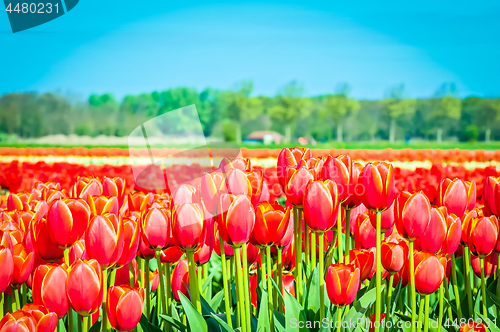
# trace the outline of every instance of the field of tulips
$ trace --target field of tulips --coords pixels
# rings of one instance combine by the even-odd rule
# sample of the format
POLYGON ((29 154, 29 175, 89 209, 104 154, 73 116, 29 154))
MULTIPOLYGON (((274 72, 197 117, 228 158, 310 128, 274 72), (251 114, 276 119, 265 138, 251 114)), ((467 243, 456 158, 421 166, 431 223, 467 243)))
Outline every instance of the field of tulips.
MULTIPOLYGON (((0 331, 61 331, 76 332, 99 331, 270 331, 426 331, 500 331, 500 223, 500 175, 496 165, 500 153, 483 151, 349 151, 288 148, 281 150, 242 150, 242 158, 223 160, 218 168, 189 183, 171 185, 165 189, 146 190, 135 182, 133 167, 120 160, 129 154, 119 149, 20 149, 0 148, 0 185, 4 191, 0 205, 0 331), (429 161, 426 168, 411 163, 429 161)), ((165 165, 163 174, 185 172, 187 165, 165 165)))

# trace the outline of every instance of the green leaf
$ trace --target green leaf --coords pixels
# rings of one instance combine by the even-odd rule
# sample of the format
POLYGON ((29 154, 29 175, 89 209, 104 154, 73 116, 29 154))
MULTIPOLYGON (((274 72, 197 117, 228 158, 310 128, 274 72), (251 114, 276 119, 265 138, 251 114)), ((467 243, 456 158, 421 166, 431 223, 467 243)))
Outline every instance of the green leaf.
MULTIPOLYGON (((90 328, 88 332, 99 332, 101 328, 101 323, 100 321, 96 321, 96 323, 90 328)), ((87 317, 86 319, 88 319, 87 317)))
MULTIPOLYGON (((303 308, 297 300, 285 289, 285 316, 287 324, 286 325, 286 331, 289 332, 296 331, 297 327, 293 328, 292 325, 296 325, 292 322, 298 322, 302 321, 302 322, 306 320, 303 310, 303 308)), ((300 331, 309 331, 305 328, 301 328, 300 331)))
MULTIPOLYGON (((376 299, 377 293, 377 289, 373 288, 366 292, 358 301, 354 302, 350 309, 348 313, 344 318, 344 320, 349 321, 357 321, 358 318, 363 318, 367 310, 372 306, 376 299)), ((380 292, 382 295, 384 290, 385 286, 383 283, 381 286, 380 292)))
POLYGON ((393 316, 398 302, 399 298, 401 295, 402 278, 401 277, 396 287, 393 291, 393 295, 392 300, 393 301, 390 313, 390 316, 393 316))
POLYGON ((187 327, 179 321, 172 318, 172 317, 161 314, 160 313, 160 317, 168 323, 174 327, 181 331, 183 331, 187 330, 187 327))
POLYGON ((201 314, 197 311, 193 305, 185 295, 181 292, 178 292, 181 302, 182 306, 187 317, 187 319, 191 331, 197 331, 208 332, 207 324, 205 320, 201 314))
POLYGON ((144 315, 144 313, 141 317, 140 322, 139 322, 144 332, 162 332, 162 330, 158 327, 150 323, 144 315))
POLYGON ((285 317, 281 312, 274 310, 273 316, 274 314, 275 330, 276 328, 278 332, 283 332, 287 329, 285 328, 286 324, 286 321, 285 317))
POLYGON ((234 332, 234 330, 222 319, 213 313, 211 315, 219 324, 224 331, 229 332, 234 332))
POLYGON ((216 309, 214 310, 218 310, 224 297, 224 290, 222 289, 211 299, 210 303, 210 307, 216 309))
POLYGON ((284 298, 281 292, 281 291, 273 278, 271 278, 272 283, 274 288, 276 289, 278 297, 279 295, 284 302, 284 298))
POLYGON ((210 286, 212 285, 212 281, 215 275, 218 271, 214 269, 209 275, 203 283, 202 288, 202 293, 205 293, 209 287, 210 286))
POLYGON ((270 326, 268 308, 267 294, 268 294, 266 290, 263 290, 262 293, 262 297, 261 297, 259 314, 258 316, 257 331, 270 331, 270 326))
POLYGON ((490 332, 500 332, 500 328, 499 328, 494 325, 496 321, 497 320, 493 321, 486 317, 481 314, 482 313, 477 312, 478 316, 482 319, 482 323, 486 325, 487 324, 489 323, 488 330, 490 332))
POLYGON ((319 268, 315 268, 312 273, 310 278, 307 283, 307 287, 306 294, 304 301, 304 307, 306 311, 308 320, 315 320, 316 315, 319 313, 320 306, 319 281, 319 268))
POLYGON ((487 288, 487 293, 490 299, 495 305, 498 308, 500 308, 500 300, 493 292, 488 289, 487 288))

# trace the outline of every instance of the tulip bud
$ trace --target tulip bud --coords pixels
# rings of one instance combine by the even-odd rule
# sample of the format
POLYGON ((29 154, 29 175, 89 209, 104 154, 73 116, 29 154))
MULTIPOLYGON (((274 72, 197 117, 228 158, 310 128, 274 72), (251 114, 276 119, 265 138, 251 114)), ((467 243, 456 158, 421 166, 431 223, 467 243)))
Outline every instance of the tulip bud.
POLYGON ((154 199, 154 195, 151 193, 145 194, 141 192, 135 192, 137 193, 129 194, 128 197, 128 207, 129 211, 137 211, 141 212, 146 210, 152 204, 154 199))
POLYGON ((377 212, 383 211, 389 208, 393 204, 396 194, 393 166, 392 164, 385 162, 375 162, 373 163, 369 163, 364 167, 362 172, 360 175, 361 180, 364 190, 364 194, 362 197, 363 204, 370 210, 377 212))
POLYGON ((113 286, 108 289, 108 293, 106 307, 108 318, 111 325, 116 331, 129 331, 134 329, 138 324, 142 314, 144 299, 144 288, 132 288, 129 286, 113 286))
POLYGON ((447 221, 446 208, 443 207, 439 208, 431 207, 431 218, 428 225, 426 229, 419 238, 417 238, 415 242, 416 250, 427 251, 435 253, 439 253, 444 243, 446 237, 447 229, 447 221))
MULTIPOLYGON (((214 230, 215 232, 215 243, 214 248, 216 252, 216 253, 220 258, 221 254, 220 243, 220 239, 219 232, 217 227, 216 226, 214 230)), ((234 256, 234 248, 233 248, 226 243, 224 241, 224 252, 226 256, 226 257, 230 257, 234 256)))
MULTIPOLYGON (((326 160, 322 168, 320 178, 324 180, 329 179, 337 184, 338 190, 339 200, 343 203, 350 199, 355 193, 355 188, 358 183, 359 175, 361 171, 359 163, 355 164, 349 155, 340 155, 334 158, 330 155, 326 160)), ((347 207, 353 208, 361 203, 358 199, 355 203, 351 198, 351 202, 347 204, 347 207)))
POLYGON ((251 240, 252 244, 260 248, 278 244, 283 237, 288 227, 290 220, 290 208, 283 208, 281 205, 264 202, 257 205, 255 216, 255 225, 253 229, 251 240))
POLYGON ((381 259, 382 265, 390 274, 394 274, 402 270, 405 263, 408 258, 408 254, 409 250, 408 246, 404 240, 397 243, 389 242, 383 242, 381 245, 381 259))
MULTIPOLYGON (((368 213, 359 214, 356 222, 358 226, 355 231, 355 239, 356 247, 360 248, 359 247, 367 249, 374 248, 376 247, 376 228, 372 226, 368 213)), ((384 234, 384 239, 392 233, 392 229, 388 229, 384 234)))
POLYGON ((341 264, 333 264, 328 267, 326 274, 326 286, 329 299, 334 304, 340 307, 345 306, 352 303, 355 298, 360 286, 360 269, 351 265, 341 264))
MULTIPOLYGON (((487 278, 494 274, 497 268, 498 259, 498 255, 496 253, 492 253, 484 258, 484 272, 485 278, 487 278)), ((471 265, 474 272, 478 278, 481 278, 481 273, 480 258, 477 256, 472 255, 471 258, 471 265)))
POLYGON ((31 238, 34 249, 36 256, 46 261, 50 262, 54 262, 64 257, 64 250, 60 248, 53 243, 49 233, 47 222, 46 218, 37 219, 35 214, 31 227, 31 238))
POLYGON ((174 205, 172 213, 172 232, 175 243, 181 250, 186 251, 192 250, 197 251, 201 246, 203 240, 206 227, 203 212, 203 207, 195 203, 193 204, 184 204, 174 205))
POLYGON ((180 302, 180 298, 178 292, 182 292, 187 298, 190 298, 186 285, 190 284, 189 278, 189 274, 188 259, 182 259, 174 268, 172 273, 172 277, 171 286, 174 299, 178 302, 180 302))
POLYGON ((468 200, 466 208, 466 212, 471 210, 475 208, 477 196, 476 184, 474 181, 464 181, 467 191, 468 200))
MULTIPOLYGON (((394 204, 395 206, 394 202, 388 209, 382 212, 381 213, 381 231, 385 232, 393 227, 395 222, 394 209, 394 204)), ((376 212, 375 212, 369 209, 368 214, 370 218, 370 221, 373 227, 376 228, 376 212)))
POLYGON ((102 303, 103 297, 103 279, 101 267, 97 261, 93 259, 86 261, 79 260, 69 268, 66 282, 66 286, 68 299, 73 309, 79 314, 83 316, 88 316, 98 311, 102 303))
POLYGON ((11 285, 14 286, 18 286, 26 282, 31 273, 33 269, 35 256, 34 257, 34 253, 27 250, 23 243, 18 243, 13 246, 13 254, 14 272, 12 276, 11 285))
POLYGON ((140 239, 140 225, 136 222, 128 218, 123 218, 123 225, 124 242, 123 250, 121 256, 117 262, 117 267, 127 266, 135 257, 139 249, 140 239))
POLYGON ((431 218, 431 208, 429 200, 422 192, 411 194, 407 192, 402 192, 396 201, 395 212, 396 226, 399 233, 403 238, 413 241, 421 236, 427 228, 431 218))
POLYGON ((115 214, 108 214, 101 216, 99 215, 94 217, 90 222, 85 238, 86 253, 89 258, 97 260, 103 269, 113 266, 117 263, 121 256, 123 251, 124 240, 123 227, 123 222, 117 218, 115 214))
POLYGON ((210 214, 216 216, 219 212, 217 211, 220 199, 221 192, 221 188, 224 180, 222 173, 215 172, 208 174, 204 174, 201 179, 200 188, 200 194, 204 205, 210 214))
POLYGON ((170 211, 153 207, 141 217, 141 231, 143 240, 146 246, 154 250, 161 250, 173 245, 172 241, 171 218, 170 211))
POLYGON ((474 218, 470 221, 469 230, 468 243, 470 250, 472 254, 483 258, 491 254, 495 248, 498 241, 498 237, 499 227, 497 218, 494 216, 489 217, 480 217, 474 218))
POLYGON ((239 169, 234 169, 228 172, 223 185, 226 189, 228 194, 239 195, 245 195, 251 198, 253 189, 251 184, 245 172, 239 169))
POLYGON ((446 219, 447 230, 445 239, 442 247, 440 253, 447 255, 451 255, 456 252, 460 243, 461 234, 462 228, 461 219, 451 213, 446 219))
POLYGON ((63 318, 66 314, 69 308, 69 304, 67 296, 66 281, 68 275, 67 270, 67 266, 64 264, 60 266, 55 264, 39 265, 33 273, 33 280, 32 289, 33 301, 35 304, 42 305, 50 311, 56 314, 59 319, 63 318))
POLYGON ((286 178, 287 168, 294 167, 298 164, 301 159, 307 160, 312 158, 312 153, 309 149, 298 147, 291 148, 282 149, 278 156, 277 163, 277 173, 279 182, 283 191, 287 184, 286 178))
MULTIPOLYGON (((0 270, 0 293, 3 293, 9 286, 12 280, 14 271, 14 262, 12 252, 10 248, 7 248, 0 244, 0 260, 2 267, 0 270)), ((10 242, 10 237, 9 240, 10 242)))
POLYGON ((415 264, 415 288, 418 293, 422 295, 428 295, 437 291, 441 284, 445 275, 446 261, 444 257, 440 258, 435 254, 427 252, 417 252, 414 254, 415 264))
POLYGON ((310 170, 304 166, 296 168, 291 168, 287 169, 287 182, 284 191, 287 198, 293 206, 303 206, 304 194, 305 190, 310 181, 314 180, 314 176, 310 170))
POLYGON ((484 209, 487 216, 494 215, 498 216, 500 211, 500 206, 497 207, 497 203, 499 200, 499 186, 498 188, 499 183, 498 179, 490 176, 485 179, 483 190, 483 194, 482 196, 484 204, 484 209))
POLYGON ((327 180, 325 181, 311 181, 307 186, 304 193, 303 206, 305 220, 310 229, 317 232, 325 232, 333 228, 337 224, 340 198, 338 192, 337 185, 332 180, 327 180))
POLYGON ((220 202, 220 211, 223 211, 218 217, 218 225, 220 234, 225 243, 233 247, 237 248, 248 242, 256 221, 255 214, 252 203, 248 197, 244 195, 236 195, 222 194, 220 202))
POLYGON ((363 249, 351 249, 350 254, 351 264, 359 268, 360 272, 360 282, 362 282, 367 279, 368 279, 373 268, 375 261, 375 257, 374 252, 369 250, 363 249))
MULTIPOLYGON (((57 327, 58 319, 56 313, 50 312, 43 306, 30 303, 23 306, 22 311, 25 313, 32 315, 36 322, 36 332, 54 332, 57 327)), ((0 331, 1 329, 1 323, 0 325, 0 331)))
POLYGON ((94 197, 90 196, 88 198, 89 205, 92 212, 93 216, 98 215, 103 215, 107 213, 111 213, 117 215, 118 215, 119 211, 119 205, 118 198, 114 196, 108 198, 104 196, 98 196, 94 197))
POLYGON ((253 206, 255 206, 259 203, 262 192, 263 186, 263 172, 254 170, 255 171, 247 171, 246 174, 248 180, 250 184, 252 189, 252 193, 250 197, 252 202, 253 206))
POLYGON ((467 208, 469 199, 468 195, 468 191, 465 184, 462 180, 455 178, 457 179, 452 180, 448 179, 444 179, 440 184, 438 190, 438 206, 445 206, 449 214, 454 214, 459 217, 462 217, 467 208))
POLYGON ((166 263, 173 264, 178 262, 183 255, 184 254, 178 247, 174 246, 163 250, 161 253, 161 257, 160 258, 162 263, 166 263))
MULTIPOLYGON (((204 238, 201 245, 200 250, 195 253, 194 256, 195 263, 199 266, 206 264, 210 259, 212 255, 214 248, 214 234, 213 229, 210 229, 204 232, 204 238)), ((208 226, 211 228, 213 227, 208 226)))

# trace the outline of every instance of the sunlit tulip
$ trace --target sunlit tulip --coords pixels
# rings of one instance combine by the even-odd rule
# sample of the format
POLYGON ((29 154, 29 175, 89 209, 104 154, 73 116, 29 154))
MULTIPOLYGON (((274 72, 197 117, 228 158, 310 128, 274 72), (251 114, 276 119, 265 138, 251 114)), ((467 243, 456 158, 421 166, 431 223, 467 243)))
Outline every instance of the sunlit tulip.
POLYGON ((423 251, 427 251, 435 253, 439 253, 444 243, 446 237, 447 229, 447 220, 446 208, 443 207, 439 208, 431 207, 431 218, 428 225, 425 230, 420 237, 415 240, 416 249, 423 251))
POLYGON ((293 238, 294 227, 293 218, 293 212, 291 209, 289 213, 290 219, 291 221, 289 222, 287 227, 282 237, 278 243, 276 243, 276 246, 281 248, 285 248, 286 247, 292 242, 293 238))
POLYGON ((19 310, 11 314, 8 312, 0 321, 0 332, 37 332, 36 327, 36 321, 34 317, 29 313, 23 311, 19 310))
POLYGON ((87 203, 82 199, 65 199, 55 201, 50 207, 47 217, 47 221, 48 231, 53 243, 59 247, 65 249, 70 247, 83 236, 88 227, 90 215, 90 209, 87 203))
POLYGON ((138 256, 143 259, 155 259, 156 255, 156 252, 152 249, 148 248, 145 243, 142 236, 141 235, 140 240, 139 249, 137 253, 138 256))
POLYGON ((184 253, 178 248, 178 247, 174 246, 163 250, 161 253, 161 259, 162 263, 167 263, 171 264, 176 263, 178 262, 184 253))
POLYGON ((342 155, 335 157, 329 156, 324 163, 321 172, 321 179, 325 180, 329 179, 337 184, 338 190, 339 201, 344 202, 350 198, 351 196, 355 194, 355 188, 358 182, 358 179, 360 172, 359 168, 353 162, 350 156, 346 155, 342 155))
POLYGON ((362 282, 367 279, 368 279, 373 268, 375 261, 375 257, 374 252, 366 249, 351 249, 350 252, 350 256, 351 264, 359 268, 360 272, 360 281, 362 282))
POLYGON ((474 210, 469 211, 466 213, 464 215, 461 219, 462 228, 461 233, 460 243, 463 245, 468 245, 469 233, 470 225, 472 220, 476 218, 484 216, 483 212, 484 211, 477 208, 472 209, 474 210))
POLYGON ((11 282, 13 277, 14 269, 14 262, 12 252, 10 248, 0 245, 0 260, 1 264, 0 275, 0 293, 3 293, 7 289, 11 282))
POLYGON ((494 215, 498 216, 500 211, 499 207, 497 207, 497 202, 499 202, 500 196, 499 187, 499 183, 498 178, 493 177, 488 175, 484 182, 483 189, 483 193, 482 197, 484 205, 484 209, 487 216, 494 215))
POLYGON ((173 245, 172 241, 171 218, 170 210, 162 209, 153 207, 141 217, 141 232, 142 238, 146 246, 154 250, 161 250, 173 245))
POLYGON ((462 217, 468 205, 469 200, 468 191, 465 184, 462 180, 458 179, 450 180, 452 179, 445 179, 439 184, 438 195, 438 202, 437 202, 439 206, 445 206, 449 214, 454 214, 459 217, 462 217))
MULTIPOLYGON (((393 203, 388 209, 382 212, 381 213, 381 231, 385 232, 393 227, 395 222, 394 209, 395 204, 393 203)), ((376 227, 376 212, 369 210, 368 213, 370 220, 371 223, 374 228, 376 227)))
POLYGON ((302 166, 297 168, 290 168, 287 170, 286 185, 284 189, 284 193, 293 206, 303 206, 304 193, 307 186, 310 181, 314 180, 314 176, 310 170, 306 166, 302 166))
POLYGON ((256 218, 253 206, 248 196, 244 195, 235 195, 223 194, 220 201, 220 211, 223 211, 218 217, 218 223, 219 233, 224 241, 224 242, 233 247, 239 247, 248 242, 253 229, 256 222, 256 218))
POLYGON ((199 203, 200 201, 200 194, 198 190, 193 186, 188 184, 182 184, 173 192, 172 196, 172 200, 173 204, 199 203))
POLYGON ((337 186, 333 181, 328 179, 324 181, 311 181, 307 186, 304 193, 303 208, 305 221, 311 230, 318 232, 324 232, 333 228, 337 223, 340 199, 337 186))
POLYGON ((220 199, 220 195, 222 194, 221 189, 224 179, 222 173, 216 172, 204 174, 201 178, 200 187, 200 195, 203 201, 203 203, 208 212, 214 216, 218 214, 217 211, 220 199))
POLYGON ((185 251, 192 250, 196 251, 201 247, 206 229, 205 221, 203 213, 203 207, 195 203, 193 204, 184 204, 174 205, 172 213, 172 232, 175 243, 181 250, 185 251))
POLYGON ((128 218, 123 218, 123 224, 124 244, 122 253, 116 264, 119 267, 124 266, 131 262, 137 254, 139 248, 140 236, 140 225, 136 222, 128 218))
POLYGON ((118 198, 114 196, 108 197, 102 195, 94 197, 89 196, 88 201, 93 215, 102 215, 108 213, 112 213, 117 215, 119 212, 119 203, 118 198))
POLYGON ((97 196, 102 195, 103 189, 102 183, 96 178, 90 177, 83 177, 79 178, 72 188, 71 197, 76 198, 83 198, 86 202, 89 196, 97 196))
POLYGON ((97 260, 103 269, 105 269, 116 264, 122 255, 124 243, 123 222, 117 218, 115 214, 107 214, 102 216, 99 215, 92 218, 85 236, 86 253, 89 258, 97 260))
POLYGON ((129 211, 137 211, 141 212, 145 210, 152 204, 154 199, 154 195, 151 193, 145 194, 141 192, 134 192, 136 193, 129 194, 128 197, 128 207, 129 211))
POLYGON ((36 256, 45 260, 49 262, 54 262, 64 257, 64 250, 60 248, 53 243, 48 230, 47 220, 43 218, 35 220, 35 216, 31 226, 31 238, 32 242, 35 252, 36 256))
POLYGON ((448 255, 454 254, 457 250, 459 246, 461 237, 462 227, 462 223, 460 219, 456 216, 452 214, 449 214, 446 219, 446 223, 447 229, 446 236, 441 249, 440 253, 448 255))
POLYGON ((364 191, 362 198, 363 204, 370 210, 380 212, 390 208, 394 201, 396 194, 393 165, 386 162, 378 162, 369 163, 364 167, 360 176, 364 191))
POLYGON ((189 294, 186 285, 189 285, 189 274, 188 259, 183 259, 173 268, 171 279, 172 277, 171 284, 172 292, 174 299, 178 302, 180 302, 180 298, 178 292, 182 293, 189 298, 189 294))
POLYGON ((307 160, 312 158, 312 154, 311 150, 305 148, 297 147, 289 148, 282 149, 278 156, 277 163, 277 173, 278 179, 282 189, 286 188, 286 173, 288 168, 297 166, 301 159, 307 160))
POLYGON ((142 314, 144 299, 144 288, 132 288, 129 286, 114 286, 109 288, 108 293, 106 307, 107 315, 110 323, 113 328, 118 331, 129 331, 135 328, 139 322, 142 314))
POLYGON ((464 181, 467 191, 468 200, 466 208, 466 212, 471 210, 475 207, 476 203, 477 196, 476 183, 473 181, 464 181))
POLYGON ((394 274, 402 270, 405 263, 408 258, 408 247, 406 243, 402 240, 397 243, 391 242, 382 242, 381 247, 381 263, 385 270, 392 274, 394 274))
POLYGON ((446 258, 441 258, 432 253, 426 252, 417 252, 414 254, 415 264, 415 288, 418 293, 422 295, 428 295, 437 291, 441 284, 445 275, 446 258))
POLYGON ((478 256, 482 258, 487 256, 491 254, 495 248, 498 241, 499 225, 496 216, 492 216, 490 217, 481 217, 473 218, 470 222, 469 227, 469 231, 468 242, 469 248, 472 254, 478 256))
POLYGON ((431 208, 429 200, 422 192, 411 194, 407 192, 402 192, 398 197, 395 204, 395 212, 396 226, 399 233, 403 238, 413 241, 422 235, 426 229, 431 219, 431 208))
POLYGON ((50 311, 56 313, 58 318, 61 319, 67 312, 69 308, 69 302, 67 297, 66 280, 68 275, 67 270, 67 266, 64 264, 60 266, 55 264, 50 264, 46 265, 39 265, 33 274, 32 293, 33 297, 33 301, 35 304, 42 305, 50 311))
POLYGON ((36 322, 36 332, 53 332, 56 330, 58 319, 56 313, 50 312, 43 306, 30 303, 23 306, 22 311, 26 313, 31 314, 34 318, 36 322))
POLYGON ((18 243, 13 246, 13 256, 14 270, 11 281, 11 285, 18 286, 26 282, 33 269, 35 256, 34 257, 34 253, 27 250, 23 243, 18 243))
POLYGON ((120 205, 124 202, 123 201, 125 190, 125 180, 119 177, 110 178, 108 177, 104 177, 102 181, 102 185, 103 189, 102 194, 105 196, 114 196, 118 198, 120 205))
POLYGON ((255 225, 252 234, 251 243, 258 247, 263 247, 277 244, 283 237, 288 228, 288 225, 290 221, 290 208, 283 208, 281 205, 264 202, 263 203, 259 203, 255 211, 255 225))
POLYGON ((352 265, 339 263, 341 264, 333 264, 328 267, 326 274, 326 287, 329 298, 332 303, 338 306, 345 306, 352 303, 355 298, 360 286, 360 269, 352 265))
MULTIPOLYGON (((485 257, 484 258, 484 273, 486 278, 491 277, 489 276, 493 275, 497 268, 498 258, 498 254, 494 253, 493 253, 485 257)), ((481 278, 481 273, 480 258, 476 256, 472 255, 471 258, 471 262, 472 268, 474 272, 478 278, 481 278)))
POLYGON ((252 170, 254 171, 247 171, 246 174, 248 180, 252 188, 251 199, 252 204, 255 206, 259 203, 262 192, 263 186, 263 179, 264 179, 262 171, 252 170))
POLYGON ((68 299, 73 309, 79 314, 83 316, 88 316, 98 311, 102 303, 103 297, 103 279, 101 267, 97 261, 93 259, 86 261, 79 260, 68 269, 68 276, 66 282, 66 286, 68 299))

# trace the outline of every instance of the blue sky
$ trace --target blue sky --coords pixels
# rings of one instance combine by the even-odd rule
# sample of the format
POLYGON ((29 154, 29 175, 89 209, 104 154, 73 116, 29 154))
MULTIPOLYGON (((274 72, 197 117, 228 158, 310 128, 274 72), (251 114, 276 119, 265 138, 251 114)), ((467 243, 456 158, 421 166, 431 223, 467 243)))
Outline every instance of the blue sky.
POLYGON ((238 81, 249 79, 254 80, 255 94, 273 95, 291 79, 303 83, 308 96, 333 92, 338 83, 347 82, 352 86, 352 95, 364 99, 377 99, 385 96, 391 87, 404 83, 410 97, 429 97, 445 82, 457 83, 460 95, 500 96, 500 3, 492 1, 423 1, 404 3, 400 1, 290 2, 235 2, 109 1, 82 0, 72 11, 53 21, 24 32, 12 34, 6 12, 0 13, 0 94, 15 91, 57 91, 86 99, 90 93, 112 92, 119 98, 125 95, 183 86, 201 89, 208 87, 223 89, 233 88, 238 81))

